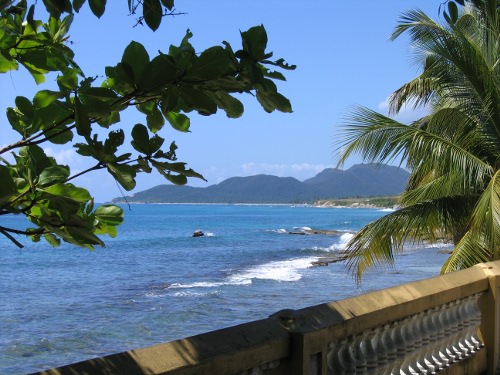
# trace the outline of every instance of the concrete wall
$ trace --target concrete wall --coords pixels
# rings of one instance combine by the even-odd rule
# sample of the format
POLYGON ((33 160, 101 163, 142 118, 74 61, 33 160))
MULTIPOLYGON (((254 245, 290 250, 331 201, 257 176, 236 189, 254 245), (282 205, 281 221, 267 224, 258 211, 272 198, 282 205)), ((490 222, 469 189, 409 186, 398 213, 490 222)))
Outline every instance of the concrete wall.
POLYGON ((219 375, 338 374, 350 372, 376 374, 389 373, 395 369, 411 368, 422 371, 419 364, 430 366, 444 374, 500 374, 500 303, 498 298, 500 289, 500 261, 477 265, 465 270, 299 310, 283 310, 268 318, 171 342, 81 362, 38 373, 48 375, 91 374, 215 374, 219 375))

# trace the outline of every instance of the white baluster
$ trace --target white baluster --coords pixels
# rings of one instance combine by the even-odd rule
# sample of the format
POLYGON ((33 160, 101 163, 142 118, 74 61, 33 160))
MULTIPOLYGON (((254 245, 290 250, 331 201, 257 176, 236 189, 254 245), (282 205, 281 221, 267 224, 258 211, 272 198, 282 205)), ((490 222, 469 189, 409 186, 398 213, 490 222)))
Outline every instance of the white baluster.
POLYGON ((433 316, 436 312, 435 307, 426 311, 423 322, 424 329, 428 332, 428 340, 427 347, 424 353, 424 359, 427 366, 431 369, 431 373, 438 371, 442 366, 442 362, 440 359, 438 352, 438 345, 437 328, 433 322, 433 316))
POLYGON ((458 325, 456 318, 453 312, 453 308, 454 302, 449 302, 451 303, 446 304, 443 313, 445 320, 445 327, 447 335, 445 340, 446 344, 446 349, 449 355, 451 363, 457 362, 459 358, 458 353, 455 347, 456 342, 455 341, 458 325))
POLYGON ((329 350, 327 354, 327 364, 328 374, 335 375, 344 375, 345 373, 340 357, 341 355, 341 350, 347 350, 347 339, 342 339, 344 340, 339 341, 329 344, 329 350))
POLYGON ((352 343, 352 337, 348 337, 346 340, 342 340, 343 344, 340 348, 339 353, 339 360, 342 368, 344 372, 344 374, 355 374, 356 370, 356 368, 355 363, 354 363, 350 354, 350 346, 352 343))
POLYGON ((481 321, 481 312, 477 303, 480 296, 480 294, 475 294, 469 302, 470 304, 472 318, 471 321, 472 322, 471 339, 474 345, 475 351, 479 350, 483 345, 478 336, 478 331, 481 321))
POLYGON ((463 327, 463 323, 459 314, 460 300, 455 300, 457 301, 453 301, 450 310, 450 315, 452 315, 453 327, 452 325, 453 337, 453 348, 455 352, 456 360, 460 360, 464 358, 464 354, 462 349, 460 345, 460 340, 462 335, 463 327))
POLYGON ((466 298, 461 300, 460 307, 459 312, 460 310, 460 315, 463 326, 460 343, 465 357, 470 356, 473 352, 474 346, 470 340, 470 328, 472 323, 471 320, 471 316, 467 308, 467 304, 470 298, 466 298))
POLYGON ((387 353, 386 349, 382 340, 384 329, 386 329, 390 326, 388 324, 383 326, 375 328, 374 335, 372 338, 372 346, 376 355, 377 361, 377 367, 381 367, 387 364, 387 353))
POLYGON ((401 370, 406 352, 405 343, 402 333, 402 326, 401 322, 397 322, 393 324, 391 331, 391 337, 397 351, 397 357, 392 364, 392 373, 397 374, 401 374, 401 370))
POLYGON ((436 348, 435 355, 436 359, 440 362, 440 369, 447 367, 449 363, 449 358, 446 352, 444 343, 445 335, 445 331, 443 323, 440 317, 441 313, 442 306, 438 306, 440 307, 436 307, 435 311, 432 315, 432 322, 436 330, 436 338, 437 336, 436 344, 436 348))
POLYGON ((415 341, 415 359, 416 369, 418 369, 419 373, 428 374, 432 373, 434 367, 429 365, 426 360, 426 355, 428 350, 429 338, 429 333, 424 325, 425 313, 421 312, 416 315, 413 320, 413 323, 411 327, 414 333, 415 341))
POLYGON ((376 334, 376 330, 369 330, 364 333, 362 338, 360 347, 366 361, 366 374, 377 374, 376 370, 379 364, 378 362, 377 353, 373 345, 373 340, 376 334))
POLYGON ((353 363, 355 367, 355 374, 366 374, 366 365, 367 363, 364 354, 361 349, 361 344, 363 337, 360 335, 358 335, 353 337, 349 346, 349 353, 351 357, 353 363))
POLYGON ((401 324, 401 334, 404 341, 405 352, 403 361, 401 367, 401 371, 405 374, 417 374, 419 369, 417 365, 417 354, 415 351, 416 333, 413 328, 415 317, 411 317, 404 320, 401 324))

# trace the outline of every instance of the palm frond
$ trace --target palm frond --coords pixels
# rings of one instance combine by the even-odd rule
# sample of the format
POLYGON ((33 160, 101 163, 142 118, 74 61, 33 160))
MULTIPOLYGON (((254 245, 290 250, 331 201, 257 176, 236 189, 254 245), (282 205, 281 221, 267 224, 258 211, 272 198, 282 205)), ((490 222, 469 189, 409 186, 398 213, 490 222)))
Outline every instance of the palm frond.
POLYGON ((425 103, 438 91, 438 96, 448 98, 459 104, 462 110, 469 112, 480 120, 489 124, 491 135, 496 134, 496 138, 500 139, 500 95, 498 75, 499 48, 498 27, 493 33, 488 25, 498 25, 498 16, 494 21, 490 15, 488 23, 481 22, 481 16, 473 13, 464 14, 454 26, 442 27, 431 19, 421 11, 415 10, 404 14, 399 24, 392 35, 392 40, 398 37, 404 32, 409 32, 415 54, 433 62, 425 65, 422 75, 410 84, 405 85, 395 93, 391 108, 395 110, 401 107, 405 100, 411 100, 415 103, 425 103), (433 95, 431 88, 435 91, 433 95))
POLYGON ((383 264, 393 264, 395 255, 403 251, 404 245, 413 244, 420 244, 426 242, 434 242, 439 238, 449 238, 450 234, 455 228, 445 226, 448 224, 454 226, 456 222, 450 220, 452 215, 467 215, 467 212, 459 212, 456 205, 447 200, 425 202, 400 209, 368 224, 359 231, 347 244, 345 251, 347 257, 346 268, 359 280, 366 269, 383 264), (453 212, 448 211, 451 207, 453 212))
POLYGON ((363 161, 378 163, 387 163, 395 160, 399 157, 406 160, 410 169, 418 168, 423 159, 426 164, 448 166, 457 170, 465 169, 471 172, 474 177, 481 177, 491 173, 490 166, 474 155, 453 142, 438 135, 427 131, 420 126, 409 126, 364 107, 356 107, 344 128, 345 137, 339 142, 338 150, 342 151, 338 163, 340 167, 348 157, 356 154, 362 157, 363 161))
POLYGON ((471 222, 470 227, 445 264, 443 265, 442 272, 450 272, 469 267, 475 264, 500 259, 500 169, 494 175, 490 182, 478 201, 471 216, 471 222))
POLYGON ((471 232, 467 232, 462 239, 456 246, 454 250, 450 256, 442 266, 441 273, 448 273, 467 268, 479 263, 489 261, 489 251, 482 237, 478 236, 471 232))

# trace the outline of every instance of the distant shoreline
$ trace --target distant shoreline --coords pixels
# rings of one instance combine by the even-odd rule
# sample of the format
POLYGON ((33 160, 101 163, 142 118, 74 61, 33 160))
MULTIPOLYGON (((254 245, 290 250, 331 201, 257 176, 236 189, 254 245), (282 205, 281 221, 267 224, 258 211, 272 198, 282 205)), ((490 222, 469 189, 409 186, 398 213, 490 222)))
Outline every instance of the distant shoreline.
POLYGON ((106 202, 109 203, 127 205, 155 204, 158 205, 219 205, 252 206, 290 206, 305 207, 328 208, 351 208, 356 209, 360 208, 369 209, 380 209, 395 210, 400 207, 397 204, 397 197, 375 197, 373 198, 356 198, 334 199, 325 199, 307 203, 257 203, 213 202, 142 202, 138 201, 126 202, 106 202))
POLYGON ((315 201, 313 205, 317 207, 328 208, 363 208, 380 209, 395 210, 399 209, 399 196, 387 196, 383 197, 376 197, 356 198, 334 199, 327 199, 315 201))

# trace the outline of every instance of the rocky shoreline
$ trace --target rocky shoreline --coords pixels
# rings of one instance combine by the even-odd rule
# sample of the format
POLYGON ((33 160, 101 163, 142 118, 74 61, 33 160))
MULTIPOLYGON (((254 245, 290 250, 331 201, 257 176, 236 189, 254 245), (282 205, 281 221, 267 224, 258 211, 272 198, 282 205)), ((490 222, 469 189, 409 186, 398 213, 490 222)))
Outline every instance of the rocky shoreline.
POLYGON ((326 208, 359 208, 378 209, 395 210, 399 209, 398 201, 398 197, 392 196, 394 197, 382 197, 366 198, 354 199, 350 198, 342 199, 328 199, 318 200, 311 204, 315 207, 326 208))

